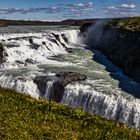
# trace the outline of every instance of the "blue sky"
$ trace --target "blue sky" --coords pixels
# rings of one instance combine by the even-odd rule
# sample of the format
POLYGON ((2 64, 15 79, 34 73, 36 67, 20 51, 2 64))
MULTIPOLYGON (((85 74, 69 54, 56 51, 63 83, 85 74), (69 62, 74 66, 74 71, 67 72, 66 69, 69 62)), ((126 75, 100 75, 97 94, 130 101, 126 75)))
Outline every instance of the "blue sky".
POLYGON ((1 0, 0 3, 0 18, 13 19, 35 20, 56 20, 73 19, 94 18, 99 18, 118 17, 122 17, 135 16, 140 15, 140 0, 1 0))

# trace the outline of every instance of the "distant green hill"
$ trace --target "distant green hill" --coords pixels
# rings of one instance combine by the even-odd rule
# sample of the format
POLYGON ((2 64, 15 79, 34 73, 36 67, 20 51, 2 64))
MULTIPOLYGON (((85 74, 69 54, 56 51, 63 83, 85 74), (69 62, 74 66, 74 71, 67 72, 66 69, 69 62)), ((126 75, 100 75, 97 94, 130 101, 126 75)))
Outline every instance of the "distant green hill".
POLYGON ((92 116, 79 110, 75 110, 65 106, 52 102, 48 102, 40 99, 36 100, 18 93, 12 90, 6 89, 0 89, 0 140, 140 140, 140 132, 132 129, 127 128, 125 124, 121 124, 116 122, 101 118, 97 116, 92 116))
POLYGON ((76 26, 80 26, 86 23, 90 23, 94 24, 100 21, 103 22, 110 21, 109 24, 110 25, 113 27, 121 28, 133 31, 140 31, 140 17, 133 17, 131 18, 118 18, 110 19, 112 18, 102 19, 69 19, 62 21, 33 21, 27 20, 29 21, 21 20, 12 20, 0 19, 0 27, 3 26, 1 27, 12 26, 22 26, 24 25, 31 26, 29 25, 34 26, 46 26, 46 25, 50 26, 54 25, 52 26, 59 25, 76 26))
MULTIPOLYGON (((88 22, 93 23, 94 23, 99 20, 97 19, 82 19, 80 20, 76 19, 78 20, 70 19, 62 21, 33 21, 27 20, 29 21, 21 20, 12 20, 0 19, 0 27, 13 26, 56 26, 54 25, 58 26, 56 25, 62 26, 60 25, 67 26, 80 26, 85 23, 90 23, 88 22)), ((101 18, 100 20, 102 20, 101 18)))
POLYGON ((132 32, 136 31, 140 31, 140 17, 133 17, 131 18, 117 19, 113 19, 109 22, 109 26, 110 25, 113 27, 121 29, 124 29, 130 31, 134 31, 132 32))

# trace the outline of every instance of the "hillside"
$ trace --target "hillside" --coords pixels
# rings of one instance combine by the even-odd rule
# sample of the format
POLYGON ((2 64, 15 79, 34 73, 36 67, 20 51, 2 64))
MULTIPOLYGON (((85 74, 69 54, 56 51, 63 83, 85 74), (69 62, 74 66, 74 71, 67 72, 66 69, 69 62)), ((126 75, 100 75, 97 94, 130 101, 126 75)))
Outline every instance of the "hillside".
POLYGON ((112 28, 125 29, 123 30, 131 31, 135 32, 140 31, 140 17, 133 17, 131 18, 117 19, 113 19, 109 22, 109 26, 110 24, 112 28))
POLYGON ((140 17, 134 17, 132 18, 122 18, 106 19, 69 19, 61 21, 33 21, 27 20, 29 21, 23 20, 12 20, 0 19, 0 25, 1 27, 12 26, 25 26, 23 25, 39 26, 54 25, 54 26, 56 25, 60 25, 77 26, 81 26, 87 23, 97 24, 95 23, 100 22, 104 22, 109 21, 108 24, 110 26, 114 28, 118 28, 127 30, 132 31, 140 31, 140 17))
MULTIPOLYGON (((1 27, 12 26, 27 26, 25 25, 32 26, 47 26, 45 25, 51 26, 60 25, 60 26, 64 25, 73 26, 80 26, 84 24, 85 23, 90 23, 88 22, 93 23, 94 23, 99 19, 84 19, 78 20, 70 19, 62 21, 33 21, 27 20, 29 21, 21 20, 10 20, 0 19, 0 25, 1 27)), ((101 18, 100 20, 102 20, 101 18)))
POLYGON ((94 115, 92 116, 79 110, 75 110, 53 102, 47 102, 41 99, 37 100, 31 98, 20 94, 8 89, 0 89, 0 107, 1 105, 0 112, 0 139, 3 140, 11 139, 20 140, 24 139, 29 140, 54 140, 52 139, 61 140, 95 140, 93 139, 100 140, 115 140, 122 139, 131 140, 140 139, 140 132, 132 129, 127 129, 126 125, 107 120, 94 115))

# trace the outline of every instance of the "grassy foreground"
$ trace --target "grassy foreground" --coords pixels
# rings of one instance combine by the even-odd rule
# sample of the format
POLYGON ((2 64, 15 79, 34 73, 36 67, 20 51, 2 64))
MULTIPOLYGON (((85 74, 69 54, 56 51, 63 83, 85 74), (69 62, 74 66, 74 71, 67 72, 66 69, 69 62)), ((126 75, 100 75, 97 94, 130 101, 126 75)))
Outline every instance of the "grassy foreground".
POLYGON ((53 102, 49 103, 43 100, 36 100, 18 93, 12 90, 6 89, 0 89, 0 140, 127 140, 132 139, 130 140, 140 139, 140 132, 132 129, 127 129, 126 125, 118 123, 101 118, 97 116, 92 116, 79 110, 75 110, 70 108, 53 102))

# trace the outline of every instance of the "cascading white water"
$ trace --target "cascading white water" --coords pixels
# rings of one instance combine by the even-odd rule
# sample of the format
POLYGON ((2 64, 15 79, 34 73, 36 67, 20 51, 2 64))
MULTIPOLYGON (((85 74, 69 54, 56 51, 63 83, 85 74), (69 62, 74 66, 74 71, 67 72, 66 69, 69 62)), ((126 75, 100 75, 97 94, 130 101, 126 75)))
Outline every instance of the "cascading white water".
POLYGON ((27 33, 7 34, 7 33, 0 35, 0 42, 3 44, 6 55, 7 54, 4 59, 5 59, 5 61, 2 65, 1 63, 1 68, 18 68, 18 66, 25 66, 33 63, 36 64, 51 64, 53 63, 52 59, 50 62, 49 57, 60 54, 64 54, 67 53, 66 48, 73 47, 69 45, 72 43, 76 43, 77 38, 78 30, 65 30, 63 31, 46 31, 43 33, 27 33), (69 42, 68 44, 62 36, 63 35, 65 35, 65 37, 69 42), (32 39, 32 45, 29 41, 29 39, 32 39), (55 37, 56 35, 57 37, 57 38, 55 37))
POLYGON ((98 92, 93 89, 89 86, 80 84, 77 84, 73 85, 69 85, 66 87, 64 96, 61 102, 63 104, 76 108, 80 108, 84 110, 93 114, 97 114, 103 117, 110 119, 116 120, 127 124, 128 126, 140 129, 140 101, 132 97, 127 98, 127 97, 120 95, 116 94, 116 95, 113 94, 109 95, 98 92))
POLYGON ((53 87, 53 83, 54 82, 51 81, 47 82, 46 89, 46 91, 44 97, 46 100, 50 101, 51 93, 51 91, 53 87))
POLYGON ((40 94, 36 84, 32 81, 34 80, 28 79, 20 79, 9 76, 2 76, 4 75, 0 76, 0 86, 4 88, 14 89, 15 90, 19 92, 19 93, 23 93, 24 94, 29 95, 34 98, 39 98, 40 96, 40 94))
POLYGON ((100 43, 102 35, 103 35, 103 31, 105 26, 105 21, 98 21, 100 22, 95 23, 97 24, 91 25, 88 27, 87 27, 86 31, 85 31, 80 34, 80 38, 82 43, 87 45, 87 47, 91 47, 91 45, 94 49, 95 48, 98 46, 99 48, 98 44, 100 43), (94 47, 93 45, 94 43, 94 47))
MULTIPOLYGON (((58 80, 54 75, 58 72, 63 71, 69 71, 78 72, 84 74, 88 76, 88 80, 84 83, 75 83, 67 85, 65 89, 64 96, 60 103, 77 108, 81 108, 85 111, 98 114, 109 119, 112 119, 127 123, 130 127, 140 128, 140 100, 136 98, 131 95, 127 96, 123 90, 124 89, 120 89, 118 80, 112 78, 109 73, 104 66, 100 64, 93 60, 93 53, 90 52, 81 48, 77 49, 74 45, 75 44, 81 45, 80 39, 76 39, 79 32, 78 30, 62 30, 56 31, 58 30, 44 30, 43 32, 35 33, 4 33, 0 35, 0 39, 4 47, 6 53, 5 60, 3 64, 1 64, 0 75, 0 86, 6 88, 14 89, 22 93, 30 95, 32 97, 37 98, 42 95, 37 83, 34 82, 35 77, 42 77, 40 76, 50 77, 43 84, 45 83, 45 86, 43 86, 45 93, 43 96, 46 100, 50 100, 51 92, 53 88, 53 81, 58 80), (74 52, 70 54, 66 52, 66 48, 75 48, 74 52), (32 45, 29 41, 29 37, 33 41, 32 45), (60 55, 59 58, 55 56, 60 55), (51 73, 52 71, 53 75, 47 73, 51 73), (91 80, 88 82, 89 78, 91 80)), ((126 83, 133 87, 132 89, 136 89, 139 85, 135 82, 128 78, 123 77, 123 75, 118 74, 119 78, 122 77, 126 83)), ((117 74, 114 72, 118 72, 119 68, 114 67, 112 64, 109 64, 113 70, 112 74, 117 74)), ((104 56, 101 61, 106 61, 104 56)), ((44 78, 41 79, 43 82, 44 78)))
MULTIPOLYGON (((0 86, 6 88, 14 89, 21 93, 23 93, 31 96, 32 97, 36 98, 40 97, 40 93, 38 88, 34 81, 33 81, 35 76, 44 74, 44 72, 39 72, 40 69, 36 66, 42 64, 47 66, 48 65, 64 66, 71 65, 71 64, 63 62, 61 62, 50 59, 50 57, 61 54, 67 54, 66 48, 68 48, 75 47, 69 44, 75 44, 77 39, 76 39, 79 32, 78 30, 71 30, 73 29, 67 30, 44 30, 40 32, 40 28, 38 32, 24 33, 18 32, 20 33, 13 33, 16 27, 12 27, 13 29, 12 33, 10 33, 11 31, 11 27, 7 32, 9 33, 6 33, 1 29, 3 33, 1 34, 0 35, 0 41, 2 44, 4 49, 4 53, 7 55, 3 57, 5 61, 0 65, 0 86), (29 40, 29 39, 32 39, 32 45, 29 40), (58 35, 58 38, 54 37, 58 35), (67 38, 68 42, 65 42, 67 38), (26 70, 24 70, 25 66, 27 70, 26 70), (27 71, 26 75, 25 73, 27 71), (14 71, 15 68, 15 73, 14 71)), ((49 88, 51 85, 46 89, 46 93, 49 93, 49 88)), ((45 75, 47 74, 48 76, 48 72, 46 70, 45 75)), ((46 94, 45 98, 47 98, 47 94, 46 94)), ((19 29, 22 28, 21 26, 19 29)), ((49 81, 48 83, 45 84, 49 84, 49 81)), ((48 97, 49 99, 49 94, 48 97)))
MULTIPOLYGON (((50 57, 61 54, 67 54, 66 48, 72 48, 76 42, 78 33, 79 33, 79 30, 69 29, 71 30, 48 30, 44 30, 40 32, 40 27, 37 27, 39 28, 39 32, 24 33, 22 32, 17 33, 13 33, 16 27, 12 27, 13 29, 11 34, 11 27, 7 32, 9 33, 5 33, 2 29, 3 34, 0 34, 0 41, 2 44, 4 49, 4 53, 8 54, 7 55, 3 57, 5 61, 0 65, 0 86, 6 88, 14 89, 18 91, 19 92, 30 95, 32 97, 36 98, 40 97, 40 92, 37 86, 33 81, 35 76, 44 74, 44 70, 43 72, 38 72, 41 70, 36 66, 42 64, 47 66, 50 65, 63 66, 72 65, 66 62, 61 62, 50 59, 50 57), (32 39, 32 45, 29 40, 29 39, 32 39), (27 70, 24 70, 25 66, 27 70), (15 73, 14 71, 15 68, 15 73)), ((48 82, 47 85, 45 97, 46 99, 49 98, 51 83, 48 82)), ((48 72, 46 70, 45 75, 47 74, 48 76, 48 72)), ((22 27, 21 27, 17 30, 19 31, 22 27)))
POLYGON ((69 40, 70 42, 75 44, 79 43, 79 38, 77 37, 79 32, 79 30, 66 30, 65 33, 66 37, 70 39, 69 40))

